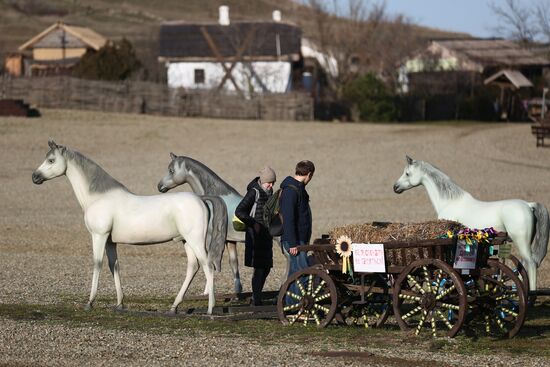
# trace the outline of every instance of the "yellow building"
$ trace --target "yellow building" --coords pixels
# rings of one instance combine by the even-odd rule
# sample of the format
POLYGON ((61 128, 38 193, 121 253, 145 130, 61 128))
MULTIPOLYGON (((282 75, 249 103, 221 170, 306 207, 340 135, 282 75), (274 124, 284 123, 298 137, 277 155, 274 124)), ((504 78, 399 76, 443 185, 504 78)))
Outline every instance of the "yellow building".
POLYGON ((71 69, 88 50, 92 50, 96 51, 105 45, 107 39, 89 28, 68 25, 61 22, 57 22, 23 44, 19 48, 20 52, 29 56, 25 58, 24 69, 20 74, 28 76, 67 74, 71 69))

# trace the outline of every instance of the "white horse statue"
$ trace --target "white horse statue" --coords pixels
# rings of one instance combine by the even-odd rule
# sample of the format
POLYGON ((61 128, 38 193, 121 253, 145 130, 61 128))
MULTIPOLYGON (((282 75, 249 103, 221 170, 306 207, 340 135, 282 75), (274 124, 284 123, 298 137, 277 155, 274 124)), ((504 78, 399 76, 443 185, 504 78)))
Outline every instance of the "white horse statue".
MULTIPOLYGON (((97 164, 82 154, 49 140, 48 144, 50 148, 45 160, 32 174, 32 180, 36 185, 59 176, 66 175, 72 186, 77 199, 84 212, 85 224, 92 237, 93 247, 93 276, 89 301, 84 308, 90 310, 96 297, 100 270, 106 250, 110 270, 114 278, 117 296, 117 310, 123 309, 123 297, 117 257, 117 243, 140 245, 155 244, 183 238, 188 261, 185 280, 170 310, 171 313, 175 313, 200 265, 204 272, 209 296, 208 313, 211 314, 215 303, 214 286, 214 267, 221 262, 206 251, 208 245, 212 248, 215 244, 206 244, 209 218, 209 212, 206 204, 195 193, 173 193, 165 195, 139 196, 134 194, 108 174, 97 164)), ((215 256, 221 258, 225 237, 224 232, 220 250, 215 256)), ((220 236, 210 235, 211 240, 219 240, 220 236)))
POLYGON ((548 209, 540 203, 532 203, 517 199, 488 202, 478 200, 453 182, 451 178, 429 163, 413 159, 407 156, 407 164, 402 175, 393 186, 394 192, 399 194, 411 188, 422 185, 426 188, 429 197, 437 213, 439 219, 444 219, 457 221, 470 228, 485 228, 492 227, 499 231, 505 231, 517 247, 528 273, 530 291, 536 290, 536 270, 546 255, 549 237, 550 223, 548 209))
POLYGON ((171 161, 168 167, 168 171, 158 184, 158 190, 163 193, 182 184, 188 183, 195 194, 202 195, 217 196, 221 198, 225 203, 227 211, 227 247, 229 255, 229 262, 232 270, 234 281, 234 289, 236 293, 242 293, 242 287, 238 265, 238 255, 236 243, 245 241, 245 232, 235 231, 232 225, 232 219, 236 208, 242 199, 242 196, 231 186, 222 179, 208 167, 202 163, 189 157, 181 156, 177 156, 173 153, 170 153, 171 161))

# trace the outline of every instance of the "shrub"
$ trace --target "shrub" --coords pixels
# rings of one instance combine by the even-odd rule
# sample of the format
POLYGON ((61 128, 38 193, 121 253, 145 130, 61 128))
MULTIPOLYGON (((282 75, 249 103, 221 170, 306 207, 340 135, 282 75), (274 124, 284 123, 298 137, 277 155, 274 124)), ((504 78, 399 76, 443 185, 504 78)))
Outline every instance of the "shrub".
POLYGON ((385 84, 373 74, 369 73, 362 76, 352 81, 345 86, 344 91, 344 97, 351 106, 351 111, 357 111, 360 121, 395 121, 398 116, 398 110, 394 100, 394 96, 389 91, 385 84))
POLYGON ((138 59, 131 43, 124 38, 120 41, 116 42, 109 42, 103 47, 96 52, 88 51, 80 60, 73 70, 73 75, 80 78, 102 80, 123 80, 127 79, 134 73, 143 67, 138 59))

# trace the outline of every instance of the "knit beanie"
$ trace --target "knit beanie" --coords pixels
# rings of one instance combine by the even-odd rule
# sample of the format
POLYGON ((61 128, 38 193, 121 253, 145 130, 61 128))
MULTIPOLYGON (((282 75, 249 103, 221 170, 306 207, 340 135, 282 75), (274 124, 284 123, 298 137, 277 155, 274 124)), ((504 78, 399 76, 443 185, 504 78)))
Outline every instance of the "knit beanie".
POLYGON ((276 181, 276 176, 275 172, 271 167, 267 166, 265 166, 259 171, 260 175, 260 182, 263 183, 272 183, 276 181))

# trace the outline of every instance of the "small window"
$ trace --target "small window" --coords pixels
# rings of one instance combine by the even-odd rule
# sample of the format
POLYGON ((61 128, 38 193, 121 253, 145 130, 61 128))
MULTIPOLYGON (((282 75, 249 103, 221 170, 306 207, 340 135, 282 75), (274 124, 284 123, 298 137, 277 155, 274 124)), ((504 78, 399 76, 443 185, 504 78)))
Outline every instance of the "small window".
POLYGON ((195 84, 204 84, 205 82, 205 73, 204 69, 195 69, 194 72, 194 80, 195 84))

